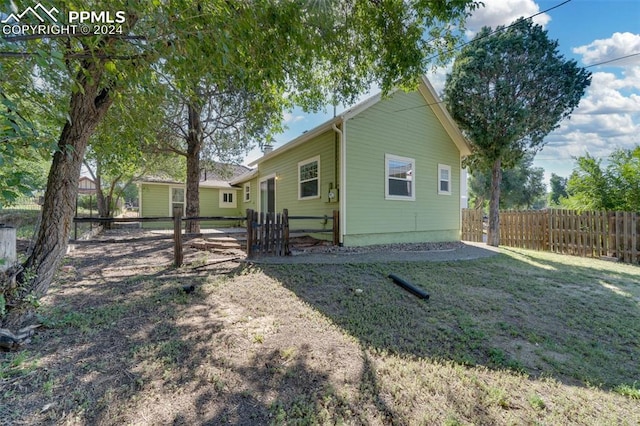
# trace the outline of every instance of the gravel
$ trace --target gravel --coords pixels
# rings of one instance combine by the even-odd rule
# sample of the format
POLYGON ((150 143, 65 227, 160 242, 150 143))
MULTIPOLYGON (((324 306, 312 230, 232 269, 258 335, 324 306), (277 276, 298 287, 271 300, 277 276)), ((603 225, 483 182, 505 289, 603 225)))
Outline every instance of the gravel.
POLYGON ((499 249, 481 243, 455 242, 438 243, 387 244, 362 247, 350 247, 318 246, 297 250, 293 248, 291 256, 279 257, 259 257, 249 260, 253 263, 272 264, 326 264, 361 263, 406 262, 441 261, 452 261, 469 260, 489 257, 499 254, 499 249))

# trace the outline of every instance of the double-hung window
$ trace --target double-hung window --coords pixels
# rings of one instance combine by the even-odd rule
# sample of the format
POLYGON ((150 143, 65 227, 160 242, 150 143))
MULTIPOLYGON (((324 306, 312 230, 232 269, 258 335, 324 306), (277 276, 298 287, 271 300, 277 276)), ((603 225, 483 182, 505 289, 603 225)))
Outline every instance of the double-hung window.
POLYGON ((219 207, 222 208, 234 208, 238 205, 237 204, 235 196, 235 191, 226 191, 221 189, 219 192, 220 197, 219 198, 219 207))
POLYGON ((387 154, 385 154, 385 199, 392 200, 407 200, 411 201, 415 200, 415 159, 387 154))
POLYGON ((302 200, 320 198, 320 157, 317 156, 298 163, 298 199, 302 200))
POLYGON ((438 164, 438 195, 452 195, 451 186, 451 166, 440 164, 438 164))
POLYGON ((245 202, 249 202, 251 199, 251 187, 250 183, 246 183, 244 186, 244 200, 245 202))

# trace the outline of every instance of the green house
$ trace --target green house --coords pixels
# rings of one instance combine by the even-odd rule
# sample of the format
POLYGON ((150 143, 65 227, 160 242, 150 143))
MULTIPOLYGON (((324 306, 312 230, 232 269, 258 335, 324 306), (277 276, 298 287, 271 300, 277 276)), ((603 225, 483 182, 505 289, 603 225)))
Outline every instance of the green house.
MULTIPOLYGON (((467 142, 440 101, 428 80, 423 77, 418 89, 408 93, 398 90, 386 97, 374 96, 272 151, 250 164, 254 169, 236 166, 224 177, 204 178, 200 183, 200 200, 201 216, 245 216, 247 208, 262 212, 279 212, 286 208, 291 216, 315 216, 323 219, 291 220, 290 229, 332 230, 333 210, 339 211, 340 242, 346 246, 409 242, 432 242, 455 241, 460 239, 461 205, 461 158, 471 153, 467 142)), ((140 215, 144 217, 170 217, 174 206, 185 206, 185 186, 183 182, 146 179, 139 182, 140 215)), ((203 223, 204 226, 232 226, 237 224, 225 223, 203 223)), ((331 238, 331 234, 318 234, 318 238, 331 238)))
MULTIPOLYGON (((460 239, 461 188, 461 158, 471 153, 467 142, 440 101, 428 80, 424 76, 417 91, 407 93, 397 90, 387 97, 375 96, 352 108, 270 152, 250 164, 254 169, 230 181, 231 186, 238 189, 240 211, 250 208, 259 211, 270 212, 288 209, 290 216, 331 216, 334 209, 340 213, 340 241, 345 247, 386 243, 455 241, 460 239)), ((290 222, 291 229, 331 229, 331 221, 320 219, 290 222)))
MULTIPOLYGON (((214 171, 203 171, 199 185, 200 195, 200 217, 213 217, 228 216, 235 217, 246 215, 240 198, 241 196, 239 187, 231 186, 229 180, 246 173, 252 169, 243 166, 226 164, 217 164, 214 171)), ((186 202, 186 183, 169 179, 153 177, 146 177, 137 182, 139 194, 139 213, 141 217, 172 217, 173 207, 181 207, 185 212, 186 202)), ((205 226, 227 227, 238 225, 238 222, 221 221, 217 222, 209 221, 201 224, 205 226)), ((172 226, 169 222, 143 223, 144 227, 172 226)))

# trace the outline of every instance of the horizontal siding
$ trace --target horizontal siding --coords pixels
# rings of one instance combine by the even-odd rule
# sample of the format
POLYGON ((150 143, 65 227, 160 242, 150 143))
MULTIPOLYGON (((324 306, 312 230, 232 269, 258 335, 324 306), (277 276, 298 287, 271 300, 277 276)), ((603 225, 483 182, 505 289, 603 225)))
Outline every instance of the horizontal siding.
POLYGON ((141 184, 141 194, 142 198, 141 203, 141 217, 158 217, 171 216, 170 209, 170 185, 157 185, 141 184))
POLYGON ((258 179, 254 178, 249 181, 239 184, 240 189, 238 190, 239 198, 239 208, 242 215, 245 215, 247 209, 257 210, 258 184, 258 179), (244 201, 244 186, 246 183, 250 183, 250 201, 244 201))
POLYGON ((459 232, 456 230, 439 230, 435 231, 400 232, 388 233, 351 234, 344 237, 344 246, 363 246, 379 244, 408 243, 435 242, 443 242, 459 240, 459 232))
POLYGON ((419 92, 406 93, 399 91, 348 121, 346 126, 347 146, 347 235, 354 235, 407 233, 416 232, 431 236, 429 240, 459 235, 460 219, 460 156, 459 151, 419 92), (385 200, 385 154, 414 158, 416 163, 414 172, 415 188, 415 201, 385 200), (438 163, 451 166, 451 195, 438 195, 438 163))
POLYGON ((242 215, 241 204, 239 197, 241 196, 239 190, 233 190, 236 201, 236 207, 232 208, 226 208, 220 207, 219 196, 220 198, 220 189, 216 188, 200 188, 200 216, 238 216, 242 215))
MULTIPOLYGON (((142 184, 141 187, 142 200, 141 205, 141 217, 161 217, 172 216, 172 212, 170 212, 170 188, 176 185, 150 184, 142 184)), ((240 208, 219 208, 219 189, 215 188, 200 188, 200 216, 243 216, 244 214, 240 208)), ((237 226, 239 222, 229 221, 209 221, 200 223, 202 227, 222 227, 237 226)), ((142 224, 146 228, 171 228, 173 225, 169 222, 150 222, 142 224)), ((235 191, 235 196, 239 198, 239 191, 235 191)), ((237 204, 242 205, 239 201, 237 204)))
MULTIPOLYGON (((231 216, 235 217, 239 216, 243 216, 239 207, 231 208, 221 208, 219 203, 220 189, 216 188, 200 188, 200 216, 231 216)), ((201 222, 201 228, 222 227, 230 227, 239 225, 239 221, 228 221, 205 221, 201 222)), ((236 205, 239 206, 241 201, 236 197, 240 197, 240 191, 234 190, 234 196, 237 200, 236 205)))
MULTIPOLYGON (((282 211, 285 207, 289 212, 289 216, 332 216, 332 211, 339 209, 339 202, 330 203, 328 199, 329 186, 337 187, 337 183, 335 176, 335 132, 328 131, 311 140, 264 162, 259 164, 259 171, 261 179, 272 174, 277 174, 276 187, 276 211, 282 211), (298 200, 298 163, 316 156, 320 156, 320 198, 308 200, 298 200)), ((319 220, 301 221, 297 220, 290 223, 291 229, 332 229, 331 221, 325 223, 319 220)), ((255 195, 257 201, 259 189, 257 180, 255 186, 255 195)), ((252 196, 254 190, 252 185, 252 196)))

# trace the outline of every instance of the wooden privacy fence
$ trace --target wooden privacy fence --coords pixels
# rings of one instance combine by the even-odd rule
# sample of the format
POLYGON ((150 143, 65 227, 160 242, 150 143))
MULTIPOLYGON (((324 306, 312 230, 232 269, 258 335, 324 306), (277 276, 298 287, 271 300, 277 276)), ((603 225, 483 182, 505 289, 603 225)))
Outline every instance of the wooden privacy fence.
POLYGON ((479 209, 463 209, 462 214, 461 239, 465 241, 478 242, 483 242, 483 211, 479 209))
POLYGON ((543 251, 548 249, 548 218, 547 211, 500 211, 500 244, 506 246, 523 248, 543 251))
MULTIPOLYGON (((627 263, 640 264, 640 213, 593 211, 580 212, 571 210, 551 209, 540 211, 500 211, 500 245, 588 257, 611 257, 627 263)), ((462 240, 473 241, 481 241, 482 212, 465 208, 462 217, 462 240)))
POLYGON ((248 208, 246 217, 247 229, 247 255, 249 258, 257 255, 270 255, 285 256, 290 254, 289 241, 291 232, 304 233, 308 234, 313 233, 321 233, 332 232, 332 238, 334 246, 339 244, 339 214, 337 210, 333 210, 333 216, 289 216, 288 209, 283 209, 283 213, 273 213, 257 212, 248 208), (290 220, 323 220, 326 224, 330 219, 332 222, 332 229, 302 229, 290 230, 290 220))

